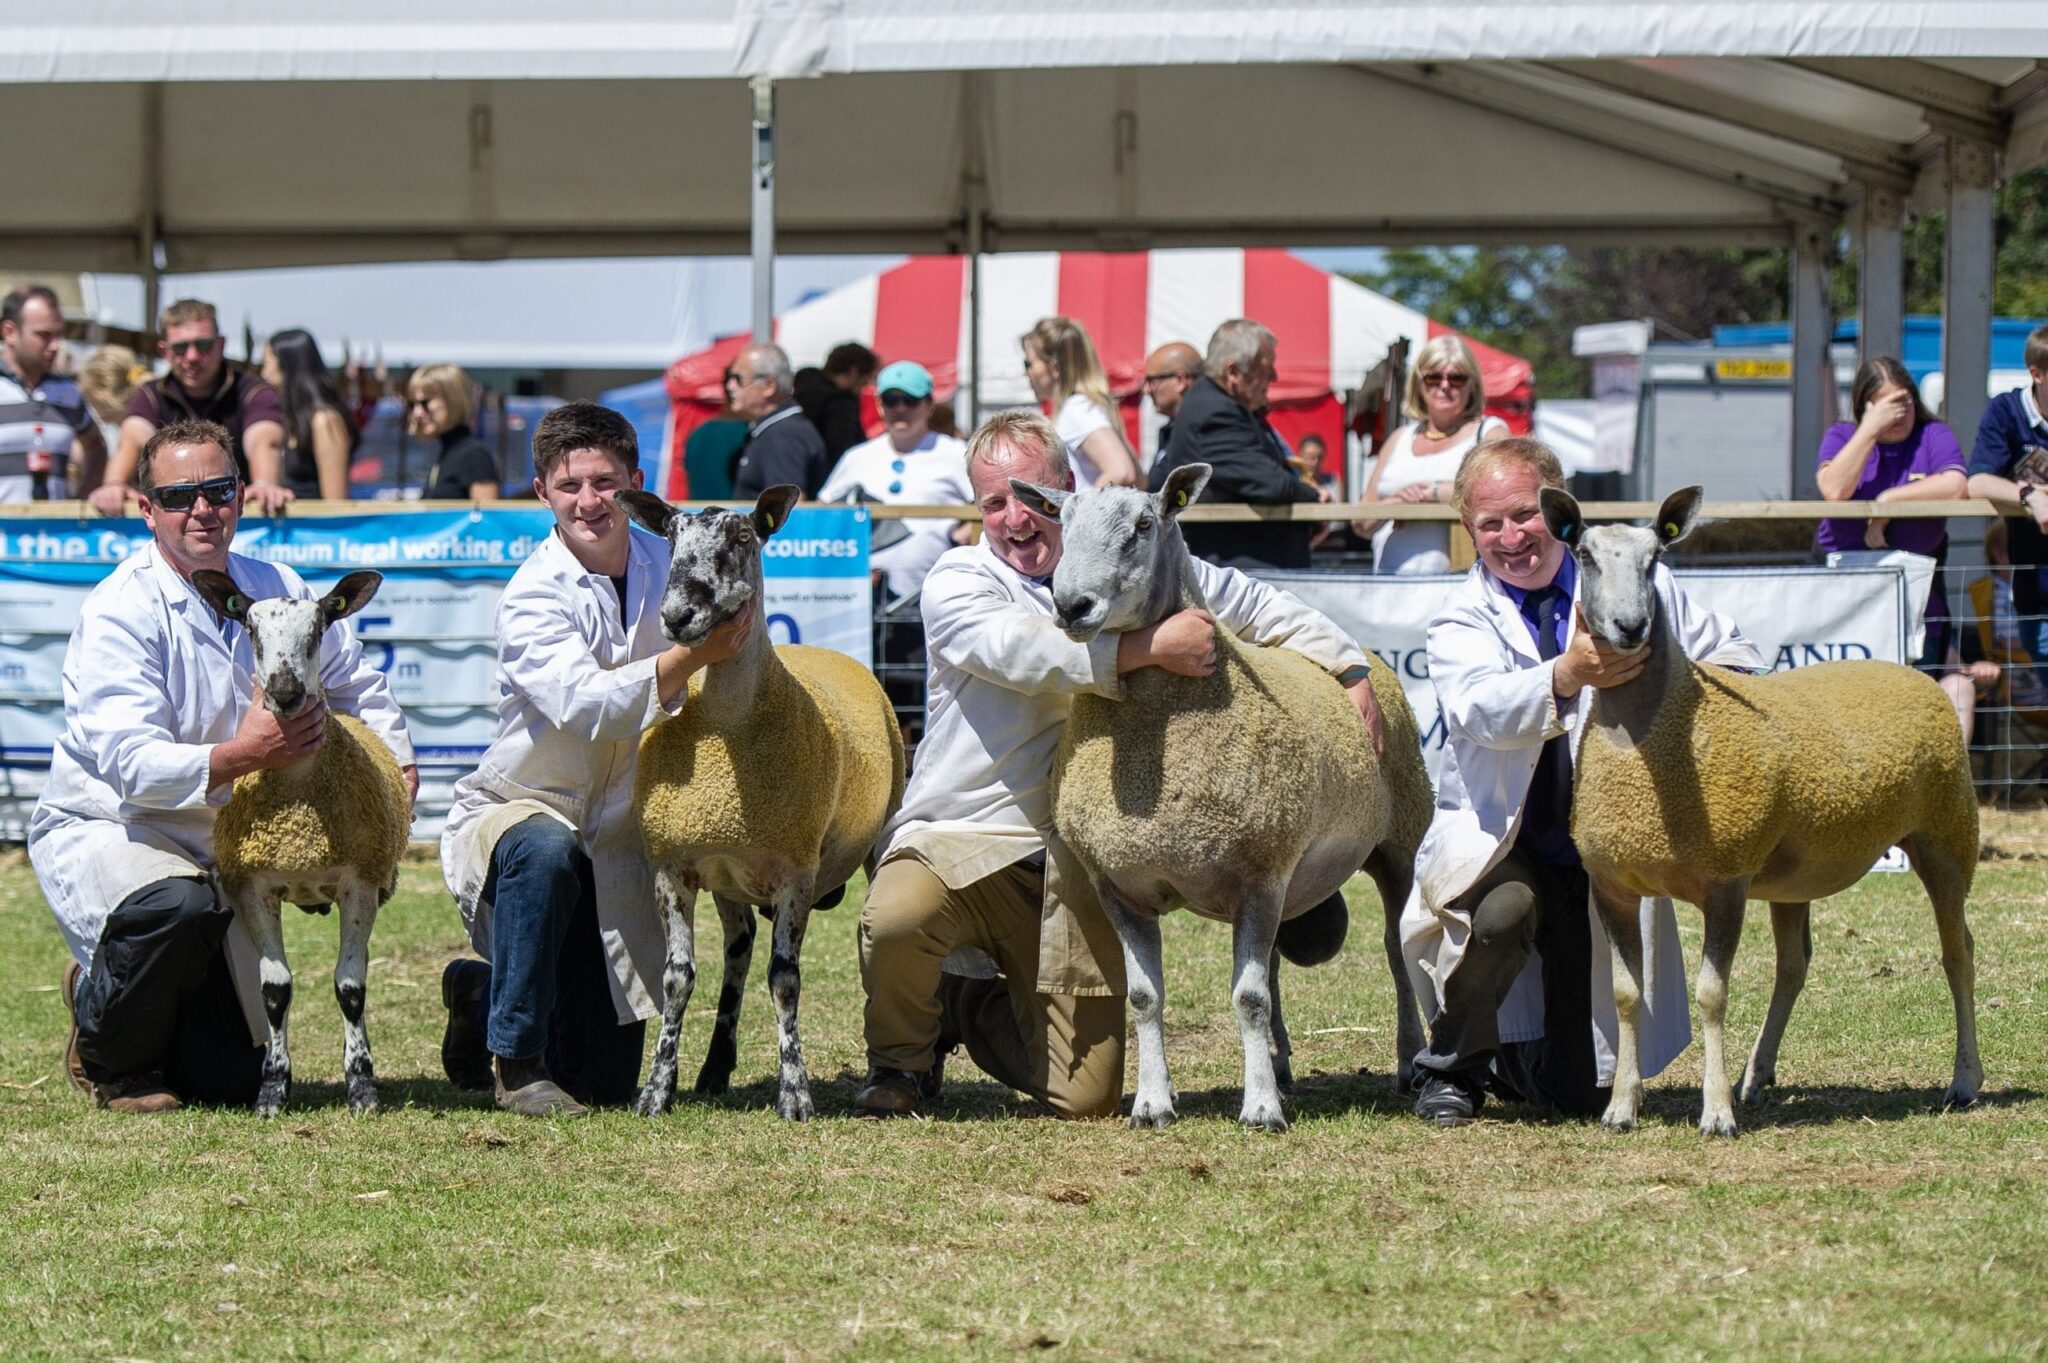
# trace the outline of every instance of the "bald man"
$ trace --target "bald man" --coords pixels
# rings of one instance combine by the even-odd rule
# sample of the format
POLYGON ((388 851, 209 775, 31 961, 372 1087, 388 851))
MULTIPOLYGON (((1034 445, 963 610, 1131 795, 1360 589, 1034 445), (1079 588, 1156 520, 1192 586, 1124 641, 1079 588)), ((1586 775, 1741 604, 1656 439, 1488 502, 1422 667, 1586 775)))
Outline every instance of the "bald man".
POLYGON ((802 412, 793 392, 793 374, 787 354, 775 344, 754 344, 740 351, 724 376, 726 397, 735 414, 749 422, 749 433, 735 464, 731 495, 737 501, 752 502, 768 487, 786 483, 800 486, 805 499, 815 499, 830 472, 833 463, 821 434, 802 412))
MULTIPOLYGON (((1165 343, 1145 359, 1143 385, 1155 409, 1170 422, 1179 409, 1184 394, 1202 371, 1203 357, 1195 348, 1184 342, 1165 343)), ((1158 445, 1163 448, 1167 440, 1163 431, 1158 445)))

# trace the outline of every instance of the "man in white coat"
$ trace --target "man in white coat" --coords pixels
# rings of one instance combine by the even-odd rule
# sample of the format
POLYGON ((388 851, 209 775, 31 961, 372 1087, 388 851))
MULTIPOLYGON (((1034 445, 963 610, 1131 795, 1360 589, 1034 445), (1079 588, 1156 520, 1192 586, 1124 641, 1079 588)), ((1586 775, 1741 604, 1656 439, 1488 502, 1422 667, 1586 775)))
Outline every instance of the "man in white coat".
POLYGON ((644 729, 681 709, 692 673, 739 651, 752 626, 749 612, 694 647, 670 644, 661 631, 660 606, 670 564, 667 541, 633 526, 616 495, 641 484, 636 433, 622 415, 587 401, 554 409, 537 424, 533 447, 535 493, 553 512, 556 527, 509 582, 497 609, 499 732, 475 771, 459 781, 440 845, 444 875, 481 961, 456 960, 443 973, 443 997, 450 1014, 442 1062, 457 1087, 494 1090, 499 1107, 526 1115, 582 1115, 589 1103, 623 1104, 638 1087, 645 1019, 658 1013, 665 944, 641 841, 630 815, 639 740, 644 729))
MULTIPOLYGON (((1477 448, 1461 465, 1454 492, 1479 559, 1428 628, 1428 665, 1449 737, 1439 772, 1435 815, 1417 856, 1417 888, 1403 919, 1404 948, 1421 998, 1435 1003, 1428 1046, 1418 1057, 1418 1116, 1441 1126, 1470 1122, 1489 1088, 1576 1115, 1599 1112, 1611 1077, 1614 1023, 1609 951, 1591 912, 1588 882, 1570 838, 1571 762, 1594 693, 1634 678, 1649 655, 1621 656, 1578 627, 1576 561, 1547 530, 1537 501, 1542 486, 1564 486, 1556 455, 1535 439, 1507 438, 1477 448)), ((1690 1042, 1689 1017, 1671 904, 1659 900, 1644 907, 1648 963, 1643 1036, 1645 1073, 1654 1073, 1690 1042)), ((1660 607, 1689 658, 1722 665, 1761 669, 1763 660, 1729 620, 1690 604, 1661 564, 1654 579, 1660 607)))
MULTIPOLYGON (((323 741, 325 704, 281 722, 257 698, 250 638, 241 625, 218 618, 189 582, 198 568, 227 572, 251 599, 313 595, 291 568, 230 553, 243 494, 227 430, 213 422, 167 424, 142 445, 136 471, 140 510, 154 541, 122 562, 85 600, 61 673, 67 722, 27 835, 32 864, 73 956, 63 986, 75 1021, 66 1065, 74 1081, 111 1110, 141 1113, 173 1110, 187 1101, 246 1105, 257 1097, 265 1026, 255 945, 211 883, 214 818, 239 776, 296 762, 323 741)), ((326 705, 357 716, 392 749, 416 794, 417 774, 404 720, 382 675, 366 662, 351 623, 333 625, 321 658, 326 705)))
POLYGON ((937 1096, 942 1053, 961 1043, 982 1070, 1067 1117, 1111 1116, 1122 1093, 1125 1024, 1122 949, 1077 863, 1049 833, 1051 765, 1074 694, 1120 695, 1120 675, 1150 665, 1193 677, 1213 672, 1217 625, 1255 643, 1292 649, 1338 677, 1379 744, 1379 719, 1362 650, 1333 624, 1295 598, 1236 571, 1195 563, 1209 611, 1181 611, 1144 630, 1076 644, 1055 623, 1049 583, 1061 553, 1060 524, 1033 514, 1009 489, 1011 476, 1045 487, 1072 488, 1065 443, 1039 414, 1014 410, 989 419, 967 445, 967 468, 983 521, 982 542, 947 551, 926 576, 922 598, 929 657, 929 719, 901 810, 882 836, 884 851, 860 920, 860 946, 870 1073, 855 1106, 873 1117, 913 1113, 937 1096))

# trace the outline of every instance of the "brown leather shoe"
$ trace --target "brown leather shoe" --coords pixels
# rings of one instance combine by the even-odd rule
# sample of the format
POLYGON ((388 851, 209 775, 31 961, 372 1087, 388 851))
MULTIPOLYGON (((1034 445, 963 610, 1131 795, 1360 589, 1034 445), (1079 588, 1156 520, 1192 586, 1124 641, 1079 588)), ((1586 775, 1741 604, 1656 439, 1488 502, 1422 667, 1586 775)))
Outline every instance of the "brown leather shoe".
POLYGON ((855 1097, 856 1115, 881 1118, 916 1115, 924 1105, 934 1102, 942 1090, 944 1057, 941 1053, 930 1069, 920 1074, 900 1069, 876 1066, 872 1067, 864 1085, 855 1097))
POLYGON ((543 1057, 520 1060, 494 1057, 494 1095, 497 1106, 503 1110, 530 1117, 583 1117, 589 1110, 560 1088, 550 1077, 543 1057))
POLYGON ((136 1115, 155 1115, 180 1110, 183 1106, 182 1100, 170 1089, 161 1073, 153 1071, 145 1074, 129 1076, 107 1083, 94 1084, 92 1090, 97 1106, 105 1110, 136 1115))
POLYGON ((92 1083, 85 1073, 79 1051, 79 1031, 76 1020, 76 996, 82 973, 81 966, 74 960, 67 963, 62 976, 61 991, 70 1025, 64 1058, 66 1073, 73 1087, 89 1095, 95 1092, 92 1083))

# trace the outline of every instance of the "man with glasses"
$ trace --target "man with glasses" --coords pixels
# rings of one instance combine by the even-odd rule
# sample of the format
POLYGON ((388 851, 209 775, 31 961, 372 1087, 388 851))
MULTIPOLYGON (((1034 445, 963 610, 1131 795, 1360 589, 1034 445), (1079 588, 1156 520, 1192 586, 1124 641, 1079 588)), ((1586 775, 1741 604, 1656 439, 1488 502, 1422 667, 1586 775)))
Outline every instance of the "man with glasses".
POLYGON ((104 442, 74 378, 52 373, 62 350, 64 321, 56 294, 46 286, 30 284, 10 291, 0 303, 0 503, 62 499, 97 480, 105 461, 104 442))
POLYGON ((806 500, 815 499, 833 467, 822 437, 803 413, 793 393, 793 372, 786 352, 774 344, 754 344, 740 351, 725 379, 727 398, 736 415, 749 422, 749 434, 735 467, 732 492, 734 500, 751 502, 769 487, 786 483, 800 487, 806 500))
POLYGON ((1143 387, 1155 410, 1165 421, 1158 434, 1155 448, 1163 452, 1170 443, 1174 419, 1188 390, 1201 375, 1203 363, 1202 355, 1186 342, 1174 341, 1161 346, 1146 357, 1144 364, 1143 387))
POLYGON ((321 653, 325 702, 282 722, 261 703, 247 629, 217 617, 189 582, 199 568, 227 572, 252 600, 313 594, 291 568, 230 553, 243 493, 227 430, 209 422, 180 422, 161 429, 141 447, 136 468, 140 509, 153 541, 120 564, 85 600, 62 667, 65 721, 27 837, 32 865, 74 958, 63 975, 63 993, 74 1024, 65 1062, 72 1082, 109 1110, 143 1114, 172 1111, 186 1103, 248 1104, 257 1096, 265 1028, 255 945, 211 884, 214 818, 239 776, 296 762, 320 747, 327 707, 354 715, 391 747, 416 795, 417 774, 404 720, 383 676, 367 663, 350 621, 332 626, 321 653))
MULTIPOLYGON (((1239 318, 1221 324, 1211 338, 1201 374, 1181 396, 1170 442, 1148 472, 1151 491, 1158 492, 1172 469, 1201 461, 1213 469, 1202 500, 1221 503, 1282 504, 1328 500, 1325 493, 1301 479, 1287 462, 1287 450, 1262 415, 1276 370, 1277 346, 1272 332, 1254 320, 1239 318)), ((1313 521, 1183 523, 1182 529, 1190 552, 1215 564, 1247 570, 1308 568, 1311 540, 1317 528, 1313 521)))
MULTIPOLYGON (((886 432, 846 451, 820 491, 820 500, 833 501, 855 497, 888 505, 970 505, 975 499, 966 471, 964 441, 930 431, 934 402, 933 378, 924 367, 912 361, 897 361, 882 369, 876 383, 886 432)), ((918 518, 898 521, 903 537, 870 553, 878 589, 875 652, 884 686, 904 723, 907 743, 921 730, 925 691, 924 635, 916 600, 928 569, 951 547, 958 522, 947 518, 918 518)))
POLYGON ((130 484, 135 475, 139 452, 160 427, 180 421, 210 421, 226 429, 235 442, 236 468, 254 509, 274 512, 294 495, 279 482, 284 434, 284 412, 278 394, 256 374, 228 365, 214 305, 189 298, 172 303, 159 317, 159 355, 169 363, 170 374, 137 387, 121 426, 120 446, 108 465, 106 481, 89 496, 92 505, 106 515, 119 515, 139 494, 130 484))

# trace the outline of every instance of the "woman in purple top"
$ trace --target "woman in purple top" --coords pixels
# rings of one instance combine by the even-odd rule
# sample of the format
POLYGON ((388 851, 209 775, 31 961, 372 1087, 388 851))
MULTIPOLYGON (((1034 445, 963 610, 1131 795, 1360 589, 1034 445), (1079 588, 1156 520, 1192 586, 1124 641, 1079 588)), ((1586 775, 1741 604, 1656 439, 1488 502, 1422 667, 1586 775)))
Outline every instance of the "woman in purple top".
MULTIPOLYGON (((1817 481, 1823 499, 1891 501, 1954 500, 1966 495, 1966 461, 1952 429, 1928 413, 1912 377, 1897 357, 1879 356, 1865 362, 1857 372, 1851 393, 1853 421, 1837 423, 1826 432, 1820 445, 1817 481)), ((1943 570, 1947 549, 1946 520, 1939 518, 1862 520, 1831 519, 1821 522, 1815 544, 1822 553, 1863 549, 1901 549, 1933 558, 1937 564, 1925 613, 1925 642, 1917 667, 1942 681, 1955 703, 1968 738, 1974 690, 1950 660, 1953 639, 1943 570), (1956 687, 1946 679, 1956 673, 1956 687)))

